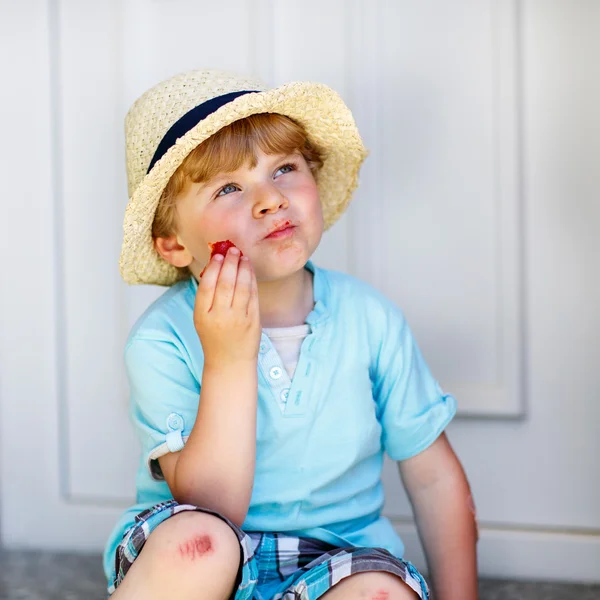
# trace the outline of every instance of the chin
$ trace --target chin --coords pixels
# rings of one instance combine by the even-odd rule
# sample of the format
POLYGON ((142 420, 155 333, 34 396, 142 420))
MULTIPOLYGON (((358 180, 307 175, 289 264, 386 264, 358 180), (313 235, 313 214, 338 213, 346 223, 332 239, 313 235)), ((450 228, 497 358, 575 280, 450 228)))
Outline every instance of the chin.
POLYGON ((279 261, 271 261, 267 264, 254 265, 255 272, 258 282, 263 281, 274 281, 287 278, 302 270, 310 257, 308 256, 300 256, 302 257, 297 257, 293 260, 279 261))

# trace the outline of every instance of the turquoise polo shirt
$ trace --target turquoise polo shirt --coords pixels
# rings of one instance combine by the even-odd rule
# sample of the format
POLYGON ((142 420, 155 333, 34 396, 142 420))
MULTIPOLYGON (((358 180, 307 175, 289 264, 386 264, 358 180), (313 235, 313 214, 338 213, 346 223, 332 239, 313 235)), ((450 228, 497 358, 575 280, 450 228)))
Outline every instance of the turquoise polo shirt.
MULTIPOLYGON (((347 274, 318 268, 310 262, 306 266, 314 275, 314 308, 306 320, 310 330, 302 345, 298 363, 292 380, 267 335, 262 333, 258 361, 257 453, 253 491, 243 530, 281 532, 312 537, 337 545, 379 546, 402 558, 403 544, 388 520, 380 515, 385 498, 381 481, 384 452, 395 460, 403 460, 422 452, 439 436, 456 412, 456 400, 443 392, 428 368, 399 309, 376 289, 347 274)), ((125 512, 110 536, 103 559, 107 578, 113 577, 115 549, 139 512, 173 497, 156 461, 162 455, 182 449, 194 425, 198 407, 203 366, 203 351, 193 324, 193 312, 197 283, 193 278, 172 286, 146 310, 132 329, 125 348, 125 364, 130 386, 130 417, 143 451, 136 479, 137 503, 125 512)))

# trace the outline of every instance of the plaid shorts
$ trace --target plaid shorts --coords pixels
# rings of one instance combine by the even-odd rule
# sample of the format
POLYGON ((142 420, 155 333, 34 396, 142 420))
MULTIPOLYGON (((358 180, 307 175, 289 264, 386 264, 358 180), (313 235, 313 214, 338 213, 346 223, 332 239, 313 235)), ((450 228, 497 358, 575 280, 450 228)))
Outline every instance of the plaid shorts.
POLYGON ((185 511, 196 511, 214 515, 228 524, 237 536, 241 549, 241 558, 236 591, 231 600, 315 600, 323 595, 344 578, 362 572, 382 571, 396 575, 418 594, 422 600, 429 600, 429 592, 425 580, 411 563, 397 558, 384 549, 378 548, 355 547, 339 548, 318 540, 275 533, 246 533, 226 518, 214 512, 191 505, 180 505, 174 500, 159 504, 137 515, 134 523, 126 532, 116 552, 114 581, 109 587, 109 593, 114 592, 139 554, 150 533, 161 523, 173 515, 185 511))

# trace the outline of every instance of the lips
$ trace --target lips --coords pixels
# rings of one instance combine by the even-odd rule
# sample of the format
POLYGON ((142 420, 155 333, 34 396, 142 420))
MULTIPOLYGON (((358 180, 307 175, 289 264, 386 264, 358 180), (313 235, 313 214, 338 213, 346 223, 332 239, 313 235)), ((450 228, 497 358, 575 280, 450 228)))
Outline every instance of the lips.
POLYGON ((274 228, 270 233, 266 235, 264 239, 280 239, 278 238, 286 237, 292 233, 296 226, 292 224, 291 221, 288 220, 274 228))

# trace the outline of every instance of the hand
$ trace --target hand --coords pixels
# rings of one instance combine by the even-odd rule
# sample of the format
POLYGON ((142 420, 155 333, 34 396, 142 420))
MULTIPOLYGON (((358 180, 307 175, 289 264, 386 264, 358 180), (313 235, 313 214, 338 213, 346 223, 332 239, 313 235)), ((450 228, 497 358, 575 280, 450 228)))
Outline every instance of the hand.
POLYGON ((241 257, 238 248, 230 248, 225 258, 217 254, 212 257, 199 283, 194 308, 194 325, 200 339, 204 354, 205 366, 215 366, 220 367, 251 360, 257 360, 261 331, 258 303, 257 282, 251 265, 247 257, 241 257))

